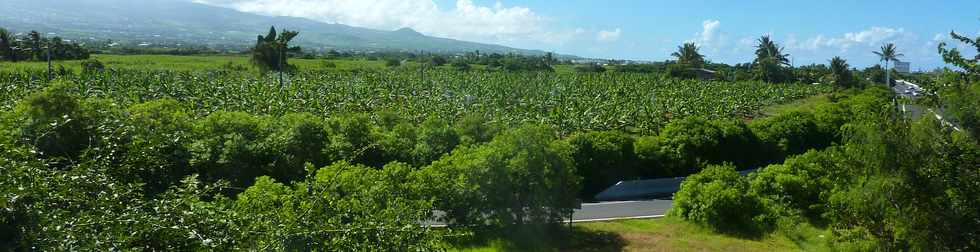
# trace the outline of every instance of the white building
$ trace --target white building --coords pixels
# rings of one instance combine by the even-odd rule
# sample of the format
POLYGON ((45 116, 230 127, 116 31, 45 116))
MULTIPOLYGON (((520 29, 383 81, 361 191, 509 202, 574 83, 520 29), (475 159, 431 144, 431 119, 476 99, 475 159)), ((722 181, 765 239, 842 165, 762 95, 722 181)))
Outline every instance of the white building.
POLYGON ((910 62, 907 62, 895 61, 894 70, 900 73, 910 73, 910 62))

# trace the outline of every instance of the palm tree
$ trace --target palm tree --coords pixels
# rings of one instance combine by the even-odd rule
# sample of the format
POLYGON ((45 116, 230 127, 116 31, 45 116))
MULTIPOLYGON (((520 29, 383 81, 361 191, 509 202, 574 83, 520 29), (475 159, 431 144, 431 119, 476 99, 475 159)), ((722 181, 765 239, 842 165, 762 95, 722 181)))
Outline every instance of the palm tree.
POLYGON ((843 59, 839 57, 835 57, 830 60, 830 67, 831 73, 833 77, 833 81, 835 85, 842 88, 846 88, 850 87, 853 78, 851 73, 849 64, 843 59))
POLYGON ((756 47, 756 57, 754 64, 757 78, 771 83, 784 81, 789 78, 784 68, 785 67, 790 67, 789 54, 782 53, 783 48, 779 46, 767 35, 761 37, 758 41, 759 43, 756 47))
POLYGON ((761 37, 758 41, 760 43, 756 47, 756 62, 758 63, 762 61, 769 60, 783 66, 790 66, 789 58, 789 54, 783 54, 782 52, 784 48, 779 46, 771 39, 769 35, 766 35, 761 37))
POLYGON ((892 43, 887 44, 882 46, 879 52, 872 52, 879 56, 880 60, 885 62, 886 80, 886 84, 890 86, 891 85, 890 78, 890 70, 889 66, 891 61, 898 61, 898 58, 905 55, 897 52, 896 46, 892 43))
POLYGON ((699 48, 696 44, 692 42, 693 43, 686 43, 678 47, 678 51, 671 54, 672 56, 677 58, 678 63, 682 64, 686 64, 695 67, 701 67, 704 63, 704 56, 699 53, 699 48))

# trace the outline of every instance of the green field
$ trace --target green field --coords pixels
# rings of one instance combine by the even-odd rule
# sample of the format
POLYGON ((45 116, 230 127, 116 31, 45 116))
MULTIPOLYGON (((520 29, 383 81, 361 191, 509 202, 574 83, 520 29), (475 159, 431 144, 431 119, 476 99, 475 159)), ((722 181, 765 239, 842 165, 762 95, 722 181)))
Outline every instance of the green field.
MULTIPOLYGON (((308 112, 322 116, 357 113, 391 112, 407 116, 415 122, 434 117, 454 120, 466 115, 481 115, 509 125, 536 123, 552 125, 564 131, 619 129, 634 132, 654 132, 672 119, 694 116, 710 118, 753 118, 759 116, 762 108, 830 91, 830 85, 772 84, 753 81, 736 82, 680 80, 653 74, 634 74, 519 73, 476 71, 458 72, 445 67, 430 69, 423 73, 416 65, 408 64, 389 71, 378 61, 336 60, 336 68, 320 68, 321 60, 292 60, 300 69, 298 73, 286 76, 284 85, 280 87, 278 75, 260 76, 249 68, 247 58, 236 56, 119 56, 97 55, 109 70, 81 75, 80 71, 57 76, 58 82, 67 82, 82 97, 106 98, 122 104, 131 104, 162 98, 171 98, 189 106, 202 116, 220 110, 246 112, 265 115, 281 115, 292 112, 308 112), (229 63, 239 67, 225 67, 229 63)), ((9 109, 17 99, 46 86, 43 62, 3 63, 0 73, 1 108, 9 109)), ((80 63, 67 61, 56 64, 77 67, 80 63)))

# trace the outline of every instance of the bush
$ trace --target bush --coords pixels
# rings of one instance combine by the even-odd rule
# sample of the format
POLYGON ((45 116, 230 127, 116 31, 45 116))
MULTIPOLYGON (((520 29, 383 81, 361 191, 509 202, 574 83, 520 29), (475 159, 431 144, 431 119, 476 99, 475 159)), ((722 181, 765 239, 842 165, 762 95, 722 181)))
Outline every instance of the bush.
POLYGON ((457 133, 460 137, 460 143, 463 145, 477 144, 489 142, 501 131, 501 127, 498 125, 489 121, 485 117, 477 115, 469 115, 463 117, 456 122, 454 126, 457 133))
POLYGON ((662 147, 659 136, 654 135, 652 136, 646 136, 638 138, 634 144, 634 149, 637 159, 637 171, 640 176, 647 178, 658 178, 680 176, 672 171, 668 160, 664 158, 662 147))
POLYGON ((12 112, 6 114, 2 122, 6 137, 15 144, 24 146, 37 153, 40 158, 51 158, 69 162, 78 160, 83 151, 99 144, 96 128, 99 119, 97 113, 84 102, 69 92, 67 85, 56 83, 40 92, 30 95, 18 103, 12 112))
POLYGON ((456 71, 465 72, 469 71, 472 69, 471 65, 465 62, 461 61, 456 61, 451 64, 452 68, 456 70, 456 71))
POLYGON ((813 114, 805 112, 791 112, 769 118, 753 121, 751 125, 752 130, 769 148, 773 153, 770 154, 773 162, 783 159, 787 156, 803 153, 811 149, 823 149, 830 146, 834 139, 832 133, 826 132, 819 126, 813 114))
POLYGON ((162 192, 188 175, 194 173, 190 168, 191 153, 187 148, 192 139, 189 135, 192 129, 192 122, 190 113, 175 100, 164 99, 131 106, 127 111, 129 115, 126 119, 125 123, 130 130, 129 140, 124 144, 125 156, 120 178, 134 182, 141 182, 145 184, 144 188, 151 194, 162 192))
POLYGON ((583 73, 601 73, 606 71, 606 68, 601 65, 593 63, 594 64, 589 64, 579 65, 575 67, 576 72, 583 73))
POLYGON ((385 62, 385 66, 391 68, 398 67, 402 64, 400 60, 396 59, 387 59, 385 62))
POLYGON ((251 184, 256 177, 274 173, 269 165, 273 161, 273 157, 262 149, 261 141, 269 135, 268 122, 265 118, 257 117, 242 112, 217 112, 197 121, 194 126, 193 133, 194 139, 189 148, 192 154, 191 165, 198 172, 208 181, 227 180, 234 186, 244 188, 251 184))
POLYGON ((305 174, 304 168, 308 164, 318 167, 326 165, 340 159, 330 148, 330 136, 325 128, 324 121, 320 118, 307 113, 296 113, 283 116, 269 123, 268 128, 269 135, 261 141, 260 145, 266 155, 271 156, 272 160, 269 165, 270 173, 263 174, 288 182, 303 178, 305 174))
POLYGON ((686 64, 675 63, 677 64, 669 64, 667 67, 667 72, 670 77, 678 78, 683 79, 695 79, 699 77, 697 71, 693 70, 693 66, 686 64))
POLYGON ((99 72, 103 71, 105 68, 104 64, 100 61, 95 59, 89 59, 81 62, 82 70, 82 74, 87 74, 99 72))
POLYGON ((413 163, 419 166, 426 165, 435 160, 439 159, 442 155, 450 153, 460 142, 460 138, 450 124, 444 120, 436 118, 430 118, 423 122, 418 130, 417 141, 413 151, 414 156, 413 163))
POLYGON ((390 164, 379 170, 368 167, 341 162, 317 170, 314 175, 291 187, 277 182, 269 177, 259 177, 255 184, 239 195, 233 206, 248 222, 246 229, 240 231, 249 237, 240 241, 252 248, 266 248, 272 250, 300 250, 311 247, 319 247, 350 251, 422 251, 439 249, 442 244, 437 232, 418 224, 431 214, 431 201, 414 199, 412 190, 418 186, 408 182, 409 166, 397 163, 390 164))
POLYGON ((525 126, 502 134, 486 145, 457 148, 453 153, 414 173, 414 180, 420 185, 427 185, 422 195, 435 196, 435 208, 446 212, 442 219, 452 226, 488 225, 492 228, 505 228, 542 225, 555 227, 576 208, 576 195, 579 190, 579 180, 575 173, 574 163, 570 156, 570 147, 562 141, 554 141, 554 132, 539 127, 525 126))
POLYGON ((640 175, 636 168, 637 159, 634 150, 634 139, 630 136, 619 131, 602 131, 577 134, 570 137, 567 141, 572 147, 572 157, 575 162, 577 174, 582 178, 582 190, 579 196, 584 199, 592 199, 595 195, 620 181, 626 180, 637 179, 640 175))
POLYGON ((835 148, 822 151, 816 151, 812 150, 802 155, 787 159, 784 164, 772 165, 753 173, 750 179, 750 190, 753 195, 761 199, 773 213, 789 217, 805 217, 816 223, 825 223, 823 217, 832 191, 837 184, 846 184, 846 172, 836 167, 834 155, 839 155, 839 150, 835 148))
POLYGON ((738 167, 743 169, 754 168, 765 163, 765 154, 759 151, 761 143, 758 139, 744 123, 738 120, 709 120, 693 117, 671 121, 660 134, 661 153, 669 160, 669 173, 681 176, 698 172, 701 167, 710 164, 721 164, 727 162, 732 162, 738 167))
POLYGON ((719 232, 753 236, 758 235, 772 226, 773 222, 766 220, 763 205, 755 198, 748 194, 748 182, 731 166, 709 166, 701 172, 685 179, 674 198, 674 202, 669 214, 712 228, 719 232))

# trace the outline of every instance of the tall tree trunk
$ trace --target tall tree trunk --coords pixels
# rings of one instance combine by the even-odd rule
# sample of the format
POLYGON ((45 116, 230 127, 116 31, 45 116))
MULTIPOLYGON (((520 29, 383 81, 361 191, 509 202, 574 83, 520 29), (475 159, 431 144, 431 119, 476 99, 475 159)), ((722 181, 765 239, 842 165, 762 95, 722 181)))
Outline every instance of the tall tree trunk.
POLYGON ((891 87, 890 78, 890 60, 886 60, 886 64, 885 68, 886 74, 886 86, 891 87))

